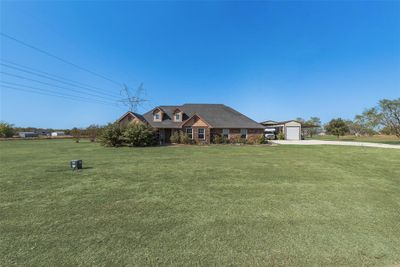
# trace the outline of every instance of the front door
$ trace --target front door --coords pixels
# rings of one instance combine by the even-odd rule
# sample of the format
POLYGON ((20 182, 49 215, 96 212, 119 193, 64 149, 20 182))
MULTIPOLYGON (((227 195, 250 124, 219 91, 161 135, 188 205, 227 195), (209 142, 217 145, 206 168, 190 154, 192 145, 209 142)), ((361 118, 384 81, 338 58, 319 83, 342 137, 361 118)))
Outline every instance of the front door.
POLYGON ((158 134, 159 132, 159 139, 160 143, 164 143, 165 141, 165 133, 164 129, 159 129, 158 134))
POLYGON ((171 129, 159 129, 159 139, 160 143, 170 143, 171 131, 171 129))
POLYGON ((164 129, 165 137, 165 143, 170 143, 171 131, 171 129, 164 129))

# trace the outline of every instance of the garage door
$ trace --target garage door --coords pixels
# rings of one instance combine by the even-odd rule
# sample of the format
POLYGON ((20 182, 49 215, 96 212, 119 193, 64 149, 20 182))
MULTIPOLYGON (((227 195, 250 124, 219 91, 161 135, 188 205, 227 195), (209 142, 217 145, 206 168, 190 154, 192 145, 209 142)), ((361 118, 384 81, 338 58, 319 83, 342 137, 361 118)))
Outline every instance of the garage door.
POLYGON ((286 127, 286 139, 289 140, 300 140, 300 127, 286 127))

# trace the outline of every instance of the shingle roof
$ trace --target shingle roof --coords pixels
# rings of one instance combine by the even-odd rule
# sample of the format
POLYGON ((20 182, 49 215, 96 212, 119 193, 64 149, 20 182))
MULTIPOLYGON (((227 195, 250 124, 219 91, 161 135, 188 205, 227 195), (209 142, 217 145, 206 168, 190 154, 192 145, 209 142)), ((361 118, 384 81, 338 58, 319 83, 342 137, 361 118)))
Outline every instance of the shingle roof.
POLYGON ((142 121, 146 121, 144 117, 143 116, 143 115, 130 111, 128 111, 117 120, 118 122, 122 120, 123 118, 129 114, 131 114, 137 118, 142 121))
POLYGON ((165 113, 162 122, 154 122, 153 117, 152 110, 144 114, 143 116, 152 127, 161 128, 181 128, 182 122, 173 122, 173 112, 178 108, 184 113, 183 122, 195 114, 199 115, 203 119, 214 128, 264 128, 264 126, 233 109, 222 104, 185 104, 181 106, 159 106, 165 113))

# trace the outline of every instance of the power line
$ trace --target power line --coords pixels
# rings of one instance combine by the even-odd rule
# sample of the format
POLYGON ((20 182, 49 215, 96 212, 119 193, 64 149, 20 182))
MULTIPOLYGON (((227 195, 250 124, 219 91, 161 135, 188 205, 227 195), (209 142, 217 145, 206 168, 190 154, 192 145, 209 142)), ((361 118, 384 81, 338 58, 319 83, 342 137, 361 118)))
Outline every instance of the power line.
POLYGON ((39 89, 39 88, 35 90, 27 89, 23 88, 19 88, 11 86, 6 85, 2 85, 0 88, 2 89, 5 88, 21 91, 33 93, 42 95, 58 97, 60 98, 72 100, 82 102, 94 104, 101 104, 109 106, 117 107, 119 106, 108 103, 100 101, 88 100, 81 98, 79 98, 72 96, 62 94, 54 93, 50 93, 46 92, 49 90, 39 89), (40 91, 36 91, 38 90, 42 90, 40 91), (45 92, 41 92, 41 91, 44 91, 45 92))
POLYGON ((35 87, 22 84, 10 82, 4 81, 0 81, 0 83, 8 84, 9 85, 23 87, 31 89, 38 90, 55 94, 77 98, 82 99, 93 101, 110 104, 111 105, 115 105, 115 103, 105 101, 91 98, 74 95, 71 95, 63 93, 52 91, 52 90, 35 87))
MULTIPOLYGON (((8 86, 3 86, 0 88, 7 88, 9 89, 21 91, 33 93, 42 95, 58 97, 61 98, 71 100, 88 103, 95 104, 100 104, 109 106, 113 106, 108 104, 96 102, 85 101, 87 100, 76 99, 71 97, 67 97, 59 95, 46 93, 38 92, 33 90, 29 90, 25 89, 12 87, 8 86)), ((118 106, 114 106, 112 107, 116 107, 118 106)))
POLYGON ((40 83, 49 86, 59 88, 76 92, 80 94, 85 94, 93 96, 99 98, 101 98, 109 100, 109 98, 107 97, 101 96, 94 94, 85 92, 81 92, 81 91, 66 87, 53 84, 45 82, 39 80, 33 79, 23 76, 10 73, 6 72, 0 71, 0 73, 17 78, 35 82, 38 83, 40 83))
POLYGON ((103 92, 99 92, 96 90, 86 88, 78 85, 74 85, 74 84, 69 82, 65 82, 61 80, 50 77, 45 75, 39 74, 29 71, 16 67, 14 67, 10 65, 2 63, 0 63, 0 65, 17 70, 21 72, 24 72, 29 74, 34 75, 51 80, 61 83, 79 88, 86 90, 96 92, 98 95, 99 93, 101 94, 113 97, 115 97, 115 96, 107 94, 103 92))
POLYGON ((4 59, 0 59, 0 60, 8 63, 10 64, 0 63, 0 64, 6 67, 21 71, 27 73, 38 76, 42 77, 62 83, 81 88, 87 90, 96 92, 113 97, 116 97, 116 95, 113 95, 100 88, 89 85, 76 81, 66 78, 60 76, 35 69, 19 64, 4 59), (57 78, 52 78, 52 77, 56 77, 57 78), (95 89, 90 89, 90 88, 94 88, 95 89), (11 64, 13 65, 8 65, 11 64), (14 65, 16 66, 11 66, 14 65), (17 66, 19 67, 14 67, 17 66))
POLYGON ((14 41, 22 45, 37 51, 44 54, 48 56, 56 59, 62 62, 67 64, 96 76, 106 80, 119 86, 123 85, 122 84, 114 80, 96 72, 90 70, 84 67, 82 67, 76 64, 64 59, 44 50, 36 47, 25 42, 17 39, 16 38, 2 32, 0 32, 0 35, 4 37, 14 41))

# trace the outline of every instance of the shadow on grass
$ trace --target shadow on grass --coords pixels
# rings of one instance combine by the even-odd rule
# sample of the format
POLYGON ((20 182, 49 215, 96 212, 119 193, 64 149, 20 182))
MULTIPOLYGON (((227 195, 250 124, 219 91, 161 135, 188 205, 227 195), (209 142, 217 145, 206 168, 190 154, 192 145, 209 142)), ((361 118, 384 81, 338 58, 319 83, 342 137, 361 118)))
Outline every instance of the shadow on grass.
POLYGON ((58 172, 58 173, 63 172, 81 171, 92 169, 94 169, 95 168, 90 166, 84 167, 81 169, 74 170, 69 167, 70 166, 64 167, 59 166, 61 167, 57 167, 46 169, 45 168, 45 172, 55 173, 58 172))

